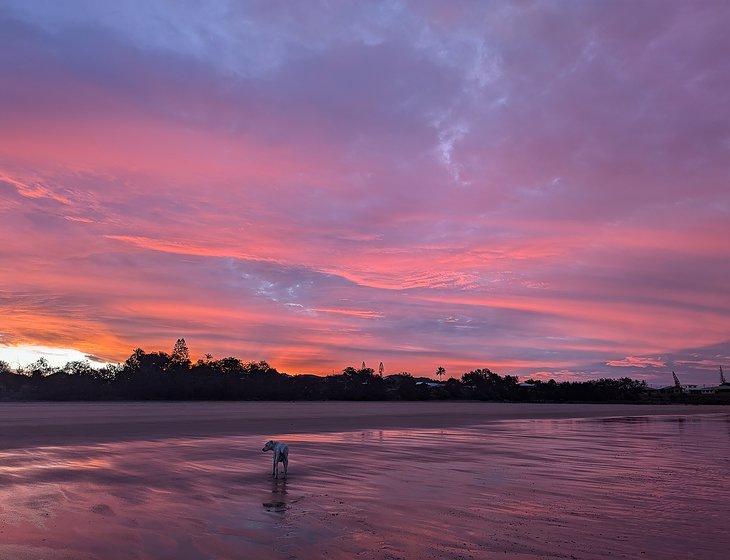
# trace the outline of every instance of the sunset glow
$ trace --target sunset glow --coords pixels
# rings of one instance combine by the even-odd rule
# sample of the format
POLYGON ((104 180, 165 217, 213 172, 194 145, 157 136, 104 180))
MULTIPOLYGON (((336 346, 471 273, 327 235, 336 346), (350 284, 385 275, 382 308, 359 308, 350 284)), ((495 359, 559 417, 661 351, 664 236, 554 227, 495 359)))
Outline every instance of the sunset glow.
POLYGON ((283 372, 327 374, 351 364, 385 365, 387 371, 431 375, 440 364, 454 377, 473 367, 488 367, 501 373, 561 379, 629 375, 655 383, 670 383, 673 368, 688 382, 716 382, 717 365, 730 365, 730 28, 730 2, 521 2, 500 4, 451 2, 213 3, 204 10, 175 2, 36 2, 0 0, 0 333, 0 360, 21 363, 38 357, 31 349, 105 361, 123 361, 135 347, 169 351, 176 338, 185 336, 194 359, 206 353, 268 361, 283 372))

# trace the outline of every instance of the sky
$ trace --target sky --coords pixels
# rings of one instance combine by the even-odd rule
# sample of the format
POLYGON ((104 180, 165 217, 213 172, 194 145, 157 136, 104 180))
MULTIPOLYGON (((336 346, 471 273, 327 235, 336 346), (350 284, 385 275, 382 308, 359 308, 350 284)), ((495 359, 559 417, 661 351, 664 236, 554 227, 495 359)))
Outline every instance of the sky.
POLYGON ((524 377, 567 379, 630 376, 668 385, 673 368, 685 382, 716 383, 718 365, 730 366, 730 19, 730 3, 721 1, 297 2, 64 1, 0 0, 0 358, 15 365, 44 354, 59 362, 85 355, 99 362, 124 360, 135 347, 169 351, 177 337, 186 337, 192 354, 264 359, 282 371, 327 374, 354 363, 430 376, 440 364, 454 377, 477 366, 524 377))

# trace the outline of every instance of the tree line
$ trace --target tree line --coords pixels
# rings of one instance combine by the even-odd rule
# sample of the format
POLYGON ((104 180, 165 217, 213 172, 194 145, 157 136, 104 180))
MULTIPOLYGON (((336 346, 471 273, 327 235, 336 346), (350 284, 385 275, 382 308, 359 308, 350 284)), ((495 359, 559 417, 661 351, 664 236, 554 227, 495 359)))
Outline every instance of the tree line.
MULTIPOLYGON (((306 375, 289 375, 278 371, 264 361, 245 362, 235 357, 216 359, 209 355, 192 362, 184 339, 179 339, 171 352, 147 352, 137 348, 124 363, 95 368, 85 361, 70 362, 63 367, 55 368, 42 359, 24 368, 13 369, 0 361, 0 400, 439 400, 460 399, 500 401, 547 402, 638 402, 648 400, 649 391, 645 382, 628 378, 562 382, 533 380, 520 384, 515 376, 497 374, 485 368, 464 373, 461 377, 439 382, 405 372, 384 376, 380 367, 378 373, 362 364, 361 368, 347 367, 341 373, 326 376, 306 375)), ((435 374, 440 378, 447 373, 440 365, 435 374)))

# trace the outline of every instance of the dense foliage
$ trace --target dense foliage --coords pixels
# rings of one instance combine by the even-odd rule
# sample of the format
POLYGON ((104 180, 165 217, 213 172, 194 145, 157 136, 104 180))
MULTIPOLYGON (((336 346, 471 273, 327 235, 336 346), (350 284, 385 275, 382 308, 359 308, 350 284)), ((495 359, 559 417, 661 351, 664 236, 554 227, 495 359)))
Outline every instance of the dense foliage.
MULTIPOLYGON (((347 367, 340 374, 323 377, 312 375, 289 375, 279 372, 264 362, 245 362, 233 357, 216 360, 209 356, 192 363, 184 340, 180 338, 171 353, 136 350, 123 364, 94 369, 86 362, 72 362, 61 368, 52 368, 42 359, 24 369, 14 370, 0 361, 0 400, 328 400, 389 400, 470 399, 499 401, 600 402, 646 401, 648 389, 645 382, 627 378, 592 380, 579 382, 531 381, 521 385, 515 376, 501 376, 487 369, 478 369, 444 381, 414 377, 407 372, 384 376, 367 367, 347 367)), ((439 367, 437 374, 440 378, 446 371, 439 367)))

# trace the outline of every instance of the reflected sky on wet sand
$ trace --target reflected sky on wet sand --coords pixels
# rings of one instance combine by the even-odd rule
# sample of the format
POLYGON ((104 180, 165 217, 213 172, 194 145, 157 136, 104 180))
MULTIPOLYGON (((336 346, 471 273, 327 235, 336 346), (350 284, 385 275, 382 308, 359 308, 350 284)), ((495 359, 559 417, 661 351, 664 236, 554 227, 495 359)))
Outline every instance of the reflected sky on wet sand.
POLYGON ((581 420, 536 420, 497 422, 478 427, 437 430, 375 430, 321 434, 277 435, 292 447, 289 480, 270 479, 270 455, 261 454, 262 437, 224 437, 121 442, 83 446, 38 447, 0 452, 0 558, 98 560, 118 559, 359 558, 724 558, 730 542, 726 528, 730 520, 730 416, 721 414, 686 417, 645 417, 581 420))

